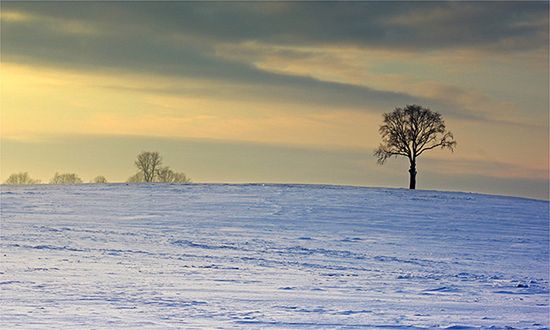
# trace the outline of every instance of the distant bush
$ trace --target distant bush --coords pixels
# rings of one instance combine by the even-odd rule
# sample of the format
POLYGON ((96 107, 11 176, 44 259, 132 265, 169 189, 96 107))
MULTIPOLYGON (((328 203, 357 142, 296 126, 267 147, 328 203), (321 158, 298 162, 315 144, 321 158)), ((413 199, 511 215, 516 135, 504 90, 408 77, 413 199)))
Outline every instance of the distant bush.
POLYGON ((31 178, 28 174, 28 172, 21 172, 19 173, 11 174, 5 182, 5 184, 14 185, 23 185, 36 184, 40 183, 40 180, 35 180, 31 178))
POLYGON ((72 173, 66 173, 60 174, 56 172, 54 176, 50 181, 50 184, 76 184, 81 183, 83 182, 81 178, 76 175, 78 174, 72 173))
POLYGON ((180 172, 175 172, 174 175, 172 183, 190 183, 192 182, 190 178, 185 175, 184 173, 180 172))
POLYGON ((172 171, 169 167, 162 167, 157 170, 156 175, 156 182, 167 183, 190 183, 190 180, 184 173, 180 172, 176 172, 172 171))
POLYGON ((139 172, 134 175, 128 178, 127 181, 129 183, 140 183, 145 182, 145 180, 142 172, 139 172))
POLYGON ((103 184, 108 183, 107 179, 103 176, 98 176, 94 178, 91 182, 92 183, 99 184, 103 184))

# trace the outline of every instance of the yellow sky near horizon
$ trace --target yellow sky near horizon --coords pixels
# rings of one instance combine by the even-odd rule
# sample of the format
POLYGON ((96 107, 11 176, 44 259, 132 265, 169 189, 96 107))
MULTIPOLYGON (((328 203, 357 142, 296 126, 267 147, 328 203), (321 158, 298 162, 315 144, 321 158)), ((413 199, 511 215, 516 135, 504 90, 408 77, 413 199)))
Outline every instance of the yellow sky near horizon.
MULTIPOLYGON (((234 151, 220 156, 215 162, 219 167, 194 178, 200 182, 223 177, 223 162, 232 163, 240 150, 256 150, 250 157, 267 157, 249 145, 288 149, 277 158, 292 164, 296 149, 330 153, 334 159, 353 164, 356 152, 366 156, 361 162, 376 162, 371 152, 379 143, 378 129, 384 113, 410 102, 417 102, 443 114, 447 125, 458 141, 456 152, 434 151, 425 157, 427 170, 449 179, 461 177, 549 182, 548 50, 525 38, 505 35, 516 32, 514 24, 500 35, 482 36, 496 48, 485 47, 465 36, 452 46, 439 34, 422 41, 426 46, 409 45, 404 39, 389 40, 403 27, 423 29, 425 24, 440 24, 439 14, 448 17, 484 13, 484 8, 473 6, 462 12, 444 9, 430 10, 431 16, 410 20, 397 10, 394 18, 383 24, 372 18, 367 28, 395 31, 384 40, 371 33, 366 38, 341 35, 350 39, 343 44, 299 26, 294 28, 299 40, 287 34, 272 36, 266 27, 255 36, 243 28, 227 32, 211 24, 202 29, 187 26, 161 6, 151 17, 142 15, 140 5, 133 7, 96 3, 89 12, 71 11, 85 5, 11 3, 2 7, 2 37, 0 138, 11 146, 2 150, 1 180, 20 169, 43 173, 40 164, 24 163, 37 155, 13 151, 12 145, 42 146, 55 149, 51 157, 60 157, 64 150, 47 143, 64 139, 101 139, 122 140, 133 137, 157 139, 172 141, 209 141, 231 144, 234 151), (114 19, 98 15, 105 8, 112 6, 114 19), (139 23, 150 18, 150 25, 139 23), (51 11, 58 5, 63 11, 51 11)), ((364 179, 360 165, 344 175, 332 178, 330 183, 379 182, 371 178, 364 179)), ((259 6, 244 14, 246 19, 265 11, 300 13, 296 5, 273 8, 259 6)), ((285 181, 294 177, 293 168, 271 175, 267 172, 254 178, 265 181, 285 181)), ((334 163, 323 164, 318 157, 298 164, 304 172, 314 164, 329 177, 334 163)), ((214 15, 230 20, 235 14, 231 5, 205 6, 214 15)), ((199 25, 206 17, 190 15, 193 4, 173 4, 199 25)), ((230 176, 247 182, 249 168, 230 176)), ((84 165, 69 157, 75 171, 84 170, 84 165)), ((527 27, 537 29, 548 23, 540 19, 527 27)), ((470 189, 483 191, 485 183, 479 182, 470 189)), ((116 180, 124 180, 119 169, 111 175, 116 180)), ((381 168, 381 175, 391 176, 393 170, 381 168)), ((445 185, 443 180, 430 183, 435 188, 445 185)), ((321 5, 311 6, 322 14, 326 8, 321 5)), ((505 16, 514 11, 504 8, 500 14, 505 16)), ((448 29, 455 38, 459 30, 448 29)), ((376 8, 382 12, 390 7, 376 8)), ((54 158, 45 161, 55 164, 54 158)))
MULTIPOLYGON (((315 107, 302 106, 298 114, 286 104, 266 104, 260 101, 247 101, 211 99, 207 97, 167 95, 163 93, 142 92, 151 86, 171 85, 171 79, 147 76, 80 72, 2 63, 1 67, 2 73, 2 138, 37 142, 50 137, 75 135, 144 136, 175 138, 206 139, 327 149, 372 150, 380 143, 377 130, 381 121, 381 114, 345 109, 335 112, 318 112, 315 107), (35 116, 43 110, 47 108, 47 115, 35 116)), ((546 160, 544 154, 526 147, 524 140, 512 138, 505 144, 499 143, 490 148, 479 143, 480 135, 475 133, 487 129, 485 124, 455 118, 447 121, 454 132, 458 132, 460 146, 456 153, 436 152, 433 157, 445 159, 456 159, 474 161, 494 160, 517 166, 509 171, 498 170, 493 173, 483 168, 483 174, 501 177, 528 177, 549 179, 544 166, 546 160), (510 148, 514 148, 518 159, 508 160, 507 156, 510 148), (532 176, 526 175, 525 170, 531 171, 532 176)), ((532 127, 503 124, 489 127, 495 137, 504 137, 511 126, 518 130, 533 135, 536 131, 532 127)), ((478 168, 466 169, 459 166, 449 170, 476 173, 480 172, 478 168)), ((543 129, 538 129, 542 140, 547 132, 543 129)), ((496 142, 489 139, 488 146, 496 142)))

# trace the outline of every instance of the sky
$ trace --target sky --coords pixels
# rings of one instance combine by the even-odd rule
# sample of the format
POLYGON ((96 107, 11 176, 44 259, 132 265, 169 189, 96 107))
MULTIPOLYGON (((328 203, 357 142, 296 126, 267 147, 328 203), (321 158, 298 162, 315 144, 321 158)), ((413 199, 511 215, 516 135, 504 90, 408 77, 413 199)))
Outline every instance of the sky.
POLYGON ((419 104, 441 113, 459 145, 454 152, 439 150, 423 154, 417 163, 419 189, 458 190, 549 199, 549 2, 92 2, 0 2, 1 27, 0 68, 0 178, 2 182, 12 173, 27 171, 31 177, 47 182, 55 172, 76 172, 86 181, 103 174, 110 182, 122 182, 135 173, 134 161, 139 151, 160 151, 165 165, 186 173, 195 182, 243 183, 248 182, 336 184, 393 187, 408 187, 408 160, 392 158, 380 167, 372 153, 379 144, 382 114, 409 104, 419 104))

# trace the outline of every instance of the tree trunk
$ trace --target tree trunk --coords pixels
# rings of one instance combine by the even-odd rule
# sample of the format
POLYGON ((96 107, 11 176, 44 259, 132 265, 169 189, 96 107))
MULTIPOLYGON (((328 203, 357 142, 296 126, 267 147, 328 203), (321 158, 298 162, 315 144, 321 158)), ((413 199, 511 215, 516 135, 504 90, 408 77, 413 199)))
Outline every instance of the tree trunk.
POLYGON ((416 168, 416 163, 413 161, 411 161, 410 166, 409 172, 410 176, 410 180, 409 189, 415 189, 416 187, 416 173, 417 175, 416 168))

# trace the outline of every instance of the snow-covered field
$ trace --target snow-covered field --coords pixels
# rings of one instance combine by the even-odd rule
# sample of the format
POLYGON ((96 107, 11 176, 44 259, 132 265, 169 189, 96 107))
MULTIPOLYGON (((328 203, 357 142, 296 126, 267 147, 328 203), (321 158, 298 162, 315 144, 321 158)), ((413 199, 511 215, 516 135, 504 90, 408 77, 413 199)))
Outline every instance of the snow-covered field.
POLYGON ((0 327, 47 328, 249 328, 270 327, 349 328, 390 327, 419 328, 450 327, 549 328, 549 203, 545 201, 462 193, 325 186, 282 185, 112 185, 1 187, 0 327))

